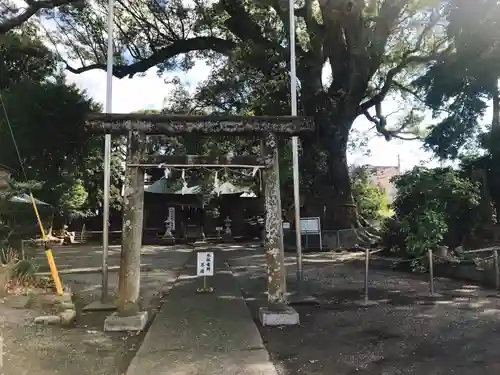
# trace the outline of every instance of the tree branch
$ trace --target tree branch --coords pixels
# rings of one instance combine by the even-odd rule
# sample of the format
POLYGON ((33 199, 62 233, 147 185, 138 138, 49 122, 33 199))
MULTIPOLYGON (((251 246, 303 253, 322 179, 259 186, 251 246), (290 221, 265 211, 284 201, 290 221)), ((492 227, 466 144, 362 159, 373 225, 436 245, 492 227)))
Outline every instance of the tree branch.
POLYGON ((392 139, 393 135, 391 131, 387 129, 387 122, 386 117, 382 114, 381 103, 376 104, 376 113, 375 117, 370 114, 367 109, 363 114, 370 122, 374 123, 377 131, 385 137, 386 141, 390 141, 392 139))
POLYGON ((267 39, 263 34, 260 25, 254 20, 252 16, 247 10, 242 0, 222 0, 223 8, 230 16, 224 23, 228 30, 244 43, 250 46, 250 58, 247 63, 262 71, 266 76, 272 76, 276 74, 275 68, 277 67, 277 62, 272 59, 278 55, 280 62, 286 60, 286 49, 278 42, 267 39))
MULTIPOLYGON (((376 110, 375 116, 372 116, 367 110, 362 113, 368 120, 374 124, 377 131, 381 135, 388 141, 392 140, 394 138, 405 140, 415 140, 421 138, 417 135, 411 138, 402 137, 400 134, 405 129, 406 125, 404 124, 397 129, 387 129, 387 116, 384 116, 382 112, 382 104, 378 102, 375 106, 376 110)), ((412 134, 408 132, 407 134, 412 134)))
POLYGON ((311 50, 319 62, 323 63, 324 58, 323 56, 322 45, 324 41, 324 35, 322 27, 317 21, 314 17, 313 12, 313 0, 305 0, 304 6, 301 8, 296 10, 295 13, 297 17, 301 17, 304 19, 307 29, 308 35, 310 40, 311 50))
POLYGON ((65 5, 69 5, 80 6, 84 5, 84 0, 40 0, 38 1, 28 1, 28 7, 19 14, 10 18, 8 18, 0 22, 0 35, 4 34, 13 29, 20 26, 27 21, 39 11, 43 9, 50 9, 61 6, 65 5))
MULTIPOLYGON (((147 58, 128 65, 113 66, 113 75, 118 78, 122 78, 127 76, 131 78, 136 74, 144 72, 164 61, 183 53, 199 50, 210 50, 228 55, 232 50, 236 48, 236 44, 232 41, 213 37, 197 37, 189 39, 175 41, 167 47, 158 50, 147 58)), ((80 74, 94 69, 106 70, 106 64, 102 63, 97 63, 77 68, 72 67, 67 64, 67 70, 75 74, 80 74)))
POLYGON ((362 114, 370 108, 383 101, 393 85, 395 77, 411 64, 424 64, 441 58, 445 56, 454 49, 451 45, 443 51, 424 56, 420 55, 409 55, 403 58, 402 62, 395 67, 389 70, 384 84, 380 92, 368 100, 360 104, 357 115, 362 114))
POLYGON ((253 20, 243 4, 240 0, 223 0, 222 2, 226 11, 230 16, 225 22, 226 27, 235 35, 243 41, 250 41, 259 45, 269 46, 271 42, 263 36, 260 26, 253 20))
POLYGON ((387 42, 391 34, 394 24, 409 1, 405 0, 398 0, 396 1, 385 1, 382 5, 375 19, 375 25, 372 32, 372 42, 369 46, 369 53, 371 58, 369 75, 372 76, 379 67, 381 62, 382 57, 384 54, 387 42))

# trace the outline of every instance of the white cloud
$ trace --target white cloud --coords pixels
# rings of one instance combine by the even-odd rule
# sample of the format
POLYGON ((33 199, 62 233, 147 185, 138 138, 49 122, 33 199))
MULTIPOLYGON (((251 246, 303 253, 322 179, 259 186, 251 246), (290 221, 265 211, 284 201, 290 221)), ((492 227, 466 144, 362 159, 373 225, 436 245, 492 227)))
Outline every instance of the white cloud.
MULTIPOLYGON (((133 79, 125 78, 121 79, 113 78, 112 91, 112 111, 115 113, 128 113, 143 109, 161 109, 165 98, 171 90, 171 86, 165 83, 165 79, 169 79, 175 76, 180 76, 182 82, 189 84, 192 89, 202 80, 206 79, 211 69, 202 61, 198 61, 193 68, 187 73, 180 72, 174 73, 167 73, 162 77, 158 77, 155 69, 149 70, 144 77, 135 76, 133 79)), ((85 73, 76 75, 71 73, 66 74, 69 82, 74 83, 81 89, 86 91, 88 95, 96 101, 104 105, 106 96, 106 71, 94 70, 85 73)))

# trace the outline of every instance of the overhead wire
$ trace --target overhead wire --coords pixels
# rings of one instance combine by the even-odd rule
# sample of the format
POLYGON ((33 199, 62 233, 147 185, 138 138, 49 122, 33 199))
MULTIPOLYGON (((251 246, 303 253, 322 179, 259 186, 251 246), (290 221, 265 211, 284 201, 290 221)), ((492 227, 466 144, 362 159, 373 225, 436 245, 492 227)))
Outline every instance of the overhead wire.
POLYGON ((3 97, 2 91, 0 89, 0 101, 5 119, 15 150, 20 166, 24 179, 27 185, 28 192, 41 234, 43 240, 45 245, 45 252, 56 289, 58 295, 63 295, 63 288, 55 262, 50 244, 49 243, 47 234, 45 231, 40 215, 37 204, 32 192, 32 189, 28 187, 29 182, 24 164, 22 160, 21 155, 14 133, 11 123, 3 97))

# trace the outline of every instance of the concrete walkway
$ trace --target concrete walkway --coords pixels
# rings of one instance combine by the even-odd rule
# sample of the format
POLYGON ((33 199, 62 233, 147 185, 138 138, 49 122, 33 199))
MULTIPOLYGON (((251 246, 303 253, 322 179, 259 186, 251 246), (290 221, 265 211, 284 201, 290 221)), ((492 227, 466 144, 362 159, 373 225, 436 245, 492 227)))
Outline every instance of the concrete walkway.
POLYGON ((202 279, 196 279, 196 252, 194 252, 156 317, 135 357, 131 363, 126 375, 144 375, 148 374, 169 375, 277 375, 276 370, 262 341, 261 337, 243 298, 235 278, 225 264, 225 254, 221 251, 215 251, 216 267, 216 275, 209 279, 209 285, 215 289, 212 294, 197 294, 196 289, 202 286, 202 279))

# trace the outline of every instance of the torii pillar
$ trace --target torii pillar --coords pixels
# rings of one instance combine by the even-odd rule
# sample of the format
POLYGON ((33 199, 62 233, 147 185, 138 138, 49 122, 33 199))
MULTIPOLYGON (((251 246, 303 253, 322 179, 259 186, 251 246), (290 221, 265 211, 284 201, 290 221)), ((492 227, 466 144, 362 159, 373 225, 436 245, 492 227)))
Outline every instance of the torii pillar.
MULTIPOLYGON (((286 272, 284 258, 278 153, 278 136, 290 137, 314 131, 314 124, 311 118, 292 116, 190 116, 139 114, 91 114, 86 121, 86 129, 94 133, 128 135, 128 143, 123 214, 122 249, 120 267, 117 305, 118 311, 106 319, 105 330, 119 331, 142 330, 146 323, 148 313, 140 311, 138 303, 140 286, 140 263, 142 239, 144 193, 144 168, 157 167, 161 164, 177 164, 172 156, 158 155, 146 155, 146 135, 158 135, 179 136, 196 133, 206 135, 259 136, 264 139, 263 145, 264 157, 258 156, 235 157, 225 161, 223 165, 233 165, 240 168, 258 165, 265 168, 264 175, 266 220, 265 249, 268 278, 268 305, 260 309, 261 322, 265 325, 294 325, 299 323, 298 313, 287 305, 286 286, 286 272), (249 163, 236 158, 252 158, 249 163)), ((197 155, 180 164, 188 166, 217 166, 222 165, 220 160, 209 160, 210 157, 197 155)))

